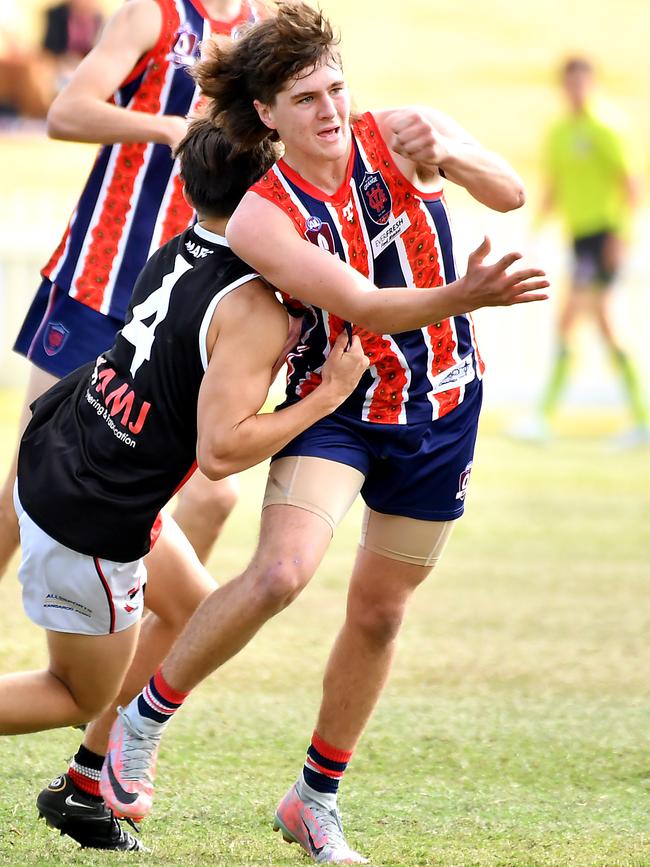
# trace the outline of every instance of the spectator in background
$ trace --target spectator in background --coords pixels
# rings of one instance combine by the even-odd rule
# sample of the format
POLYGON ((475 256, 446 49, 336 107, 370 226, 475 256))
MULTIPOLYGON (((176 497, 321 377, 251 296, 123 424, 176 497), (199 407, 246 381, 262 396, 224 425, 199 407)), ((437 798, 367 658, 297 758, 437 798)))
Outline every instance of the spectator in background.
POLYGON ((562 217, 573 254, 571 285, 560 313, 555 360, 536 417, 512 432, 524 438, 540 441, 545 438, 570 372, 569 340, 575 323, 582 314, 592 317, 608 347, 613 364, 620 375, 634 424, 619 440, 619 445, 634 446, 650 442, 650 429, 640 381, 624 342, 616 335, 610 311, 612 289, 624 260, 626 240, 640 193, 639 170, 624 118, 618 110, 596 98, 594 67, 585 57, 572 57, 565 62, 561 71, 561 81, 569 110, 552 125, 544 145, 544 163, 545 185, 540 218, 555 210, 562 217))
POLYGON ((14 10, 8 15, 4 15, 0 30, 0 107, 4 114, 35 118, 44 118, 55 96, 69 80, 79 63, 94 46, 103 22, 99 0, 70 0, 45 9, 45 29, 40 49, 34 49, 24 44, 12 25, 18 13, 14 10))
POLYGON ((41 88, 39 82, 39 69, 38 54, 34 52, 31 46, 24 43, 24 39, 21 35, 24 12, 14 0, 4 0, 0 6, 0 116, 12 116, 18 114, 28 117, 43 117, 43 102, 41 88))
POLYGON ((103 18, 98 0, 71 0, 48 7, 45 12, 46 20, 46 28, 42 48, 53 64, 55 71, 55 87, 56 93, 67 83, 78 64, 94 47, 103 23, 103 18))

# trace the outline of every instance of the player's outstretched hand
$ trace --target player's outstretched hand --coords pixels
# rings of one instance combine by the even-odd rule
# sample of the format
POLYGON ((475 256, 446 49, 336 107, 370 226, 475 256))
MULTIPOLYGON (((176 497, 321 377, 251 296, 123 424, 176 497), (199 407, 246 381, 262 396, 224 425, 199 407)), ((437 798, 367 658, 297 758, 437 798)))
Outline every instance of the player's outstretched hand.
POLYGON ((365 371, 369 366, 369 361, 364 353, 359 336, 354 336, 348 350, 348 337, 345 331, 338 336, 322 369, 322 383, 321 388, 327 388, 341 403, 351 394, 365 371))
POLYGON ((518 260, 522 258, 520 253, 508 253, 495 263, 490 265, 484 265, 484 259, 490 254, 491 246, 489 238, 485 237, 482 243, 469 255, 466 275, 462 279, 467 299, 468 310, 489 306, 506 306, 548 299, 548 294, 542 291, 550 285, 543 270, 536 268, 529 268, 508 273, 508 269, 518 260))

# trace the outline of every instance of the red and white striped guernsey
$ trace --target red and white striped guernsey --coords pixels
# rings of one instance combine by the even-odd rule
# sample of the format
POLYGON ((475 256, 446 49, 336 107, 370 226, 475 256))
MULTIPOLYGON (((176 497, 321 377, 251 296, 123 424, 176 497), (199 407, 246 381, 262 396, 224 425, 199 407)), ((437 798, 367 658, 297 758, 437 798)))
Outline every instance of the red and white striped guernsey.
MULTIPOLYGON (((338 256, 380 287, 437 287, 457 279, 447 207, 441 192, 425 193, 415 188, 397 167, 371 113, 366 113, 352 123, 353 144, 346 176, 338 191, 330 196, 305 181, 281 159, 251 190, 284 210, 302 237, 338 256)), ((392 335, 377 335, 354 325, 353 332, 359 335, 371 363, 352 396, 339 408, 338 413, 373 423, 396 424, 419 423, 442 417, 463 402, 467 388, 474 388, 483 374, 484 366, 477 349, 472 318, 469 314, 448 319, 418 330, 392 335)), ((320 381, 320 369, 345 322, 324 309, 302 305, 305 311, 301 342, 288 364, 287 403, 306 396, 320 381)), ((295 299, 286 299, 291 306, 297 306, 295 299)))
MULTIPOLYGON (((106 145, 101 148, 61 242, 42 271, 43 275, 76 300, 104 314, 123 321, 136 278, 149 257, 156 249, 186 228, 193 221, 193 213, 183 198, 178 163, 173 161, 168 145, 143 142, 106 145)), ((228 35, 237 27, 255 18, 249 0, 243 0, 239 15, 230 22, 212 21, 199 0, 156 0, 162 12, 162 29, 157 43, 139 62, 110 100, 127 110, 157 115, 192 115, 201 95, 188 71, 198 58, 200 42, 215 33, 228 35)))

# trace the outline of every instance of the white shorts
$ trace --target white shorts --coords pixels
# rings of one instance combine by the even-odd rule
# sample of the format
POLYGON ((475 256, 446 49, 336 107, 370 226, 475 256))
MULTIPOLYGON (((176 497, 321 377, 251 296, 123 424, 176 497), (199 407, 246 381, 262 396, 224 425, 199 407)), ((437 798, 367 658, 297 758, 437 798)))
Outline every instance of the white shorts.
POLYGON ((143 559, 127 563, 121 563, 85 555, 68 548, 52 538, 33 521, 21 506, 16 484, 14 488, 14 504, 18 518, 22 551, 22 559, 18 573, 23 590, 23 605, 28 618, 45 629, 59 632, 90 635, 103 635, 121 631, 133 625, 141 618, 144 606, 143 595, 147 572, 143 559))

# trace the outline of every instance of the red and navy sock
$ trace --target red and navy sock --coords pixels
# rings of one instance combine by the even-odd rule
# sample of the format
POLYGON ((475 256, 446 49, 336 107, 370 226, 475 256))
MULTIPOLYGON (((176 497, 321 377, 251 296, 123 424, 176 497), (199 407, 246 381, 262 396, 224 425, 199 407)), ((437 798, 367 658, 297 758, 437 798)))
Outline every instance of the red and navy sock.
POLYGON ((333 794, 337 793, 340 781, 346 769, 348 763, 352 755, 352 751, 346 751, 338 749, 325 741, 314 731, 303 769, 303 777, 308 786, 318 792, 333 794))
POLYGON ((70 763, 68 770, 68 776, 76 788, 92 800, 102 801, 99 786, 100 774, 104 759, 104 756, 91 751, 82 744, 70 763))
POLYGON ((188 694, 173 689, 166 681, 161 671, 159 669, 142 691, 137 700, 138 712, 142 717, 161 723, 167 722, 171 717, 182 705, 188 694))

